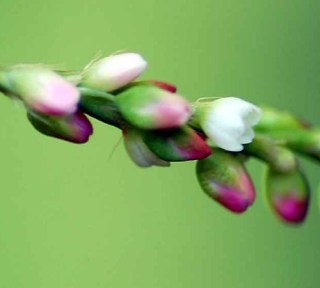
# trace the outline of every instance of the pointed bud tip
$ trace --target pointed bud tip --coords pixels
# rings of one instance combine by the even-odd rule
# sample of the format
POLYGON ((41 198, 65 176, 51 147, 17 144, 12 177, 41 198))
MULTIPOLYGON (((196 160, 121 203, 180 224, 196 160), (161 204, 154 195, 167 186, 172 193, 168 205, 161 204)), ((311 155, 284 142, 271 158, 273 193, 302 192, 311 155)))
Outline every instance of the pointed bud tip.
POLYGON ((91 88, 100 89, 106 91, 113 91, 125 86, 140 76, 140 75, 147 67, 147 63, 143 57, 139 54, 131 52, 121 53, 112 55, 108 57, 103 58, 94 63, 86 69, 84 75, 82 84, 91 88))
POLYGON ((284 221, 297 224, 303 222, 306 216, 307 212, 308 205, 306 204, 305 200, 297 198, 294 193, 293 194, 281 197, 277 197, 273 200, 274 204, 274 208, 276 212, 284 221))

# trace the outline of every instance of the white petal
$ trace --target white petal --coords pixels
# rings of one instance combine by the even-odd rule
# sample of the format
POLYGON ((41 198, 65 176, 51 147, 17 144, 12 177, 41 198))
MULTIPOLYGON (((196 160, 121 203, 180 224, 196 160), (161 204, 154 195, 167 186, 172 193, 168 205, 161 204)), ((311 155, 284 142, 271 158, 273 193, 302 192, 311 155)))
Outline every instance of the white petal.
POLYGON ((250 129, 246 130, 244 134, 239 138, 241 139, 239 139, 241 144, 246 144, 251 143, 254 137, 254 133, 253 129, 250 129))

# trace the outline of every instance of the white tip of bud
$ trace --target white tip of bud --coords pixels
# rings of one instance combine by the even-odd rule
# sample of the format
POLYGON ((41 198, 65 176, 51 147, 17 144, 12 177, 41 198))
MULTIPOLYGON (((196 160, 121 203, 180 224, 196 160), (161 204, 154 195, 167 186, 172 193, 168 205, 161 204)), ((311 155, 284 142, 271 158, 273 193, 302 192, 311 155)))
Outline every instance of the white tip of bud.
POLYGON ((140 74, 147 68, 147 63, 143 57, 139 53, 126 53, 117 54, 104 58, 103 58, 94 63, 87 68, 84 74, 83 80, 83 84, 91 88, 100 89, 106 91, 113 91, 122 87, 128 84, 140 76, 140 74))
POLYGON ((252 127, 258 123, 261 117, 261 110, 256 106, 246 101, 235 97, 226 97, 215 100, 209 104, 209 108, 205 109, 205 113, 201 117, 201 125, 204 131, 211 140, 219 147, 225 150, 236 152, 243 150, 243 144, 251 143, 254 137, 254 132, 252 127))

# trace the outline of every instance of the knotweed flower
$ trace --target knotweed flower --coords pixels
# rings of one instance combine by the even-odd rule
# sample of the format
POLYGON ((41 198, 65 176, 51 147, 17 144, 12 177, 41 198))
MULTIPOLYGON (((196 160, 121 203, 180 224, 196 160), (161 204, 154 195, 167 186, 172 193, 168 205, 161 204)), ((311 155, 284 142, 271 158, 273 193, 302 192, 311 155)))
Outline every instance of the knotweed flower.
POLYGON ((81 112, 76 112, 76 113, 64 116, 52 116, 44 115, 28 112, 27 116, 33 127, 41 133, 52 137, 60 139, 79 144, 87 142, 90 136, 94 132, 91 124, 87 117, 81 112))
POLYGON ((252 126, 258 123, 261 115, 261 110, 251 103, 235 97, 225 97, 206 103, 200 103, 196 108, 196 114, 199 118, 201 127, 208 137, 219 147, 225 150, 237 152, 243 150, 243 144, 251 143, 255 135, 252 126))
POLYGON ((113 91, 122 87, 128 84, 137 78, 145 70, 147 66, 147 62, 142 58, 142 56, 136 53, 120 53, 103 58, 93 63, 86 67, 83 76, 82 85, 88 87, 101 90, 108 91, 113 91))
POLYGON ((76 111, 80 96, 78 89, 70 83, 54 72, 42 66, 30 65, 22 65, 20 66, 16 66, 0 71, 0 84, 7 94, 12 95, 22 100, 29 109, 41 113, 51 115, 61 115, 70 114, 76 111))
POLYGON ((267 197, 270 205, 275 212, 280 218, 286 222, 293 223, 298 223, 302 222, 305 218, 308 210, 310 194, 308 182, 302 172, 298 170, 293 171, 289 173, 279 173, 269 168, 267 175, 267 197))
POLYGON ((188 102, 182 97, 174 93, 169 92, 152 85, 144 84, 137 84, 128 88, 116 96, 115 100, 122 115, 128 122, 137 127, 143 129, 168 129, 180 127, 186 123, 191 115, 191 111, 188 102))
POLYGON ((255 191, 251 180, 244 166, 240 157, 219 149, 214 151, 213 155, 203 160, 198 160, 196 170, 198 180, 204 192, 229 210, 235 213, 242 213, 254 202, 255 196, 255 191))
POLYGON ((166 167, 170 166, 170 163, 159 158, 148 148, 143 139, 140 131, 133 128, 127 130, 123 130, 123 134, 124 144, 127 152, 129 156, 136 165, 140 167, 144 167, 159 166, 166 167))
POLYGON ((160 158, 170 162, 179 161, 186 161, 203 159, 207 157, 211 154, 211 149, 202 137, 195 131, 191 128, 187 126, 182 127, 177 129, 173 129, 156 131, 145 131, 144 135, 144 139, 146 144, 150 149, 154 153, 160 158))

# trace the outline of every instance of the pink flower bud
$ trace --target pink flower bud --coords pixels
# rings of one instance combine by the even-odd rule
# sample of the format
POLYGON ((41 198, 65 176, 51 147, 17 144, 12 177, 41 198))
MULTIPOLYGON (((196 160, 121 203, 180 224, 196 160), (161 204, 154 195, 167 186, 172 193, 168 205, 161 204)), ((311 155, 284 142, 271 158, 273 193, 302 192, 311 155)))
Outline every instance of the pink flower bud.
POLYGON ((198 180, 204 192, 229 210, 235 213, 241 213, 247 210, 248 207, 254 202, 255 196, 255 192, 253 184, 239 156, 218 149, 214 151, 212 156, 197 162, 197 167, 196 171, 198 180))
POLYGON ((145 131, 144 136, 144 140, 146 144, 150 149, 154 153, 160 158, 171 162, 186 161, 203 159, 207 157, 212 153, 211 149, 203 138, 195 131, 191 128, 187 126, 182 127, 177 129, 163 130, 149 131, 145 131))
POLYGON ((187 101, 182 97, 176 94, 168 92, 152 85, 141 84, 132 86, 117 95, 116 102, 122 115, 128 122, 137 127, 143 129, 167 129, 180 127, 186 123, 191 115, 191 111, 187 101))
POLYGON ((306 216, 309 204, 310 192, 309 186, 305 177, 301 171, 297 170, 287 173, 280 173, 275 171, 269 168, 267 176, 267 197, 270 205, 274 211, 280 218, 286 222, 293 223, 299 223, 303 222, 306 216))
POLYGON ((94 132, 91 124, 87 117, 81 112, 76 112, 76 113, 64 116, 50 116, 32 113, 28 112, 28 118, 31 123, 36 130, 45 135, 65 140, 71 142, 80 144, 88 141, 90 136, 94 132))
POLYGON ((97 61, 90 65, 85 70, 83 78, 82 85, 91 88, 98 89, 106 91, 113 91, 127 85, 134 80, 145 70, 147 66, 147 62, 142 58, 142 56, 136 53, 120 53, 103 58, 97 61))
POLYGON ((9 68, 0 72, 0 84, 9 94, 19 98, 24 102, 29 109, 43 114, 54 115, 63 115, 72 113, 76 111, 80 95, 76 87, 54 72, 44 67, 28 65, 22 65, 9 68))

